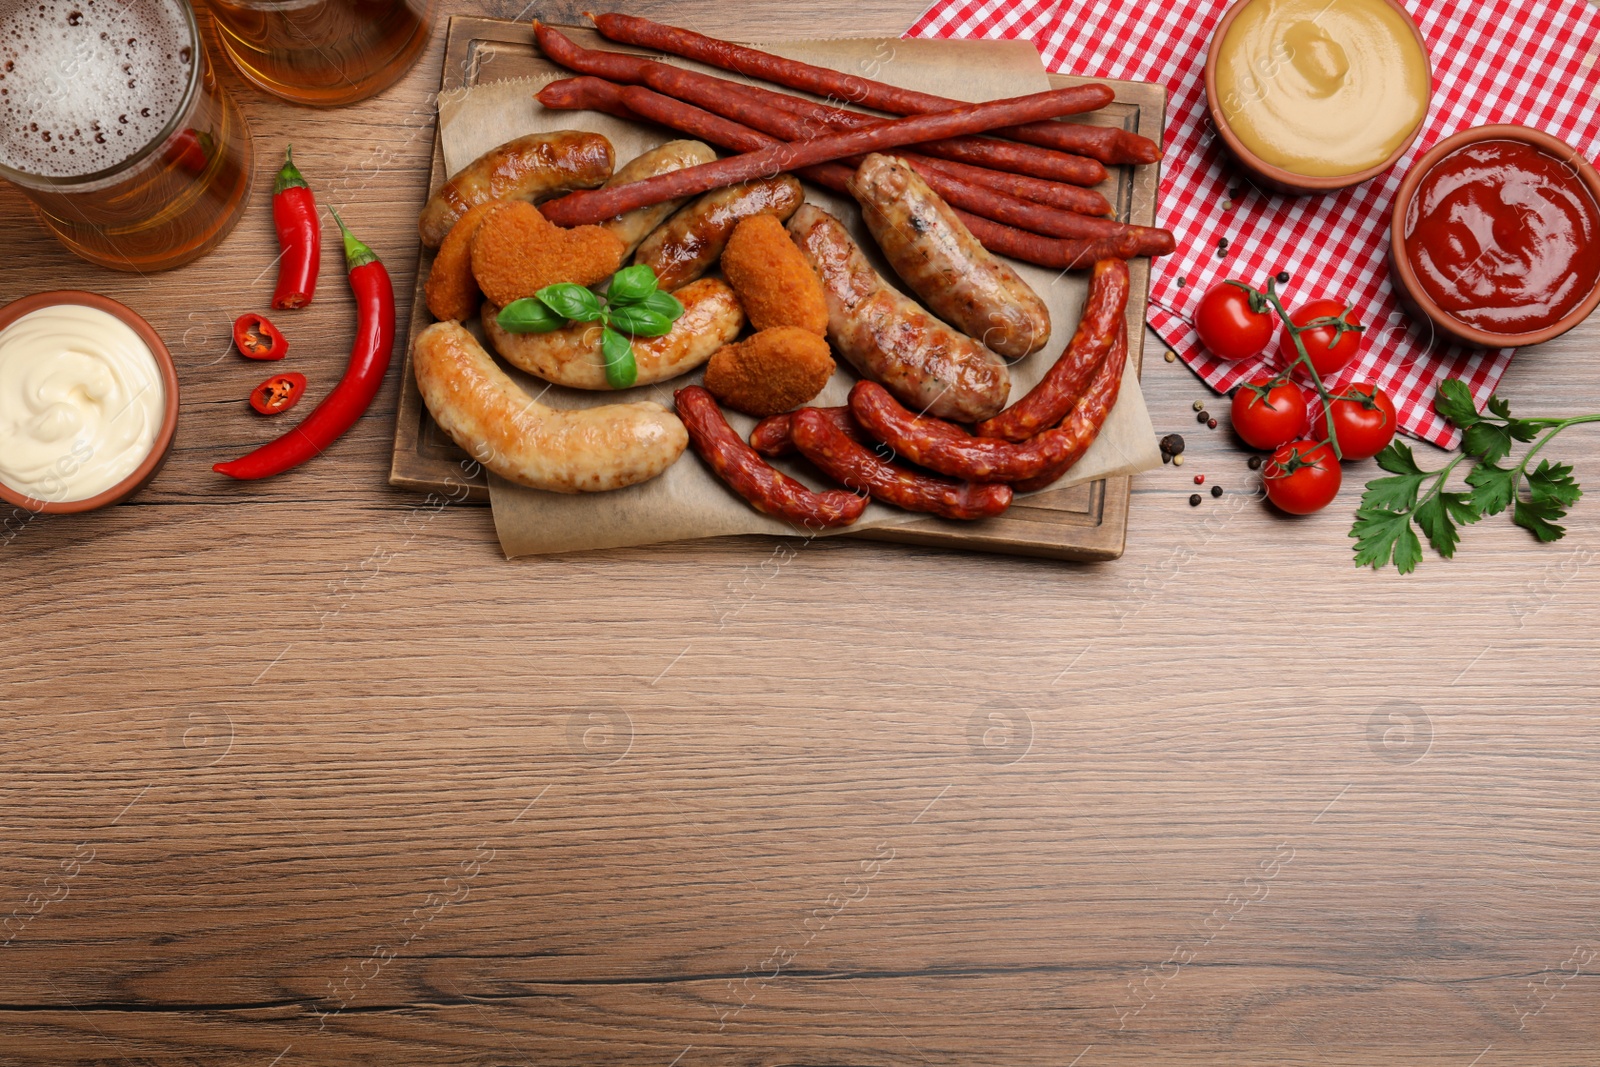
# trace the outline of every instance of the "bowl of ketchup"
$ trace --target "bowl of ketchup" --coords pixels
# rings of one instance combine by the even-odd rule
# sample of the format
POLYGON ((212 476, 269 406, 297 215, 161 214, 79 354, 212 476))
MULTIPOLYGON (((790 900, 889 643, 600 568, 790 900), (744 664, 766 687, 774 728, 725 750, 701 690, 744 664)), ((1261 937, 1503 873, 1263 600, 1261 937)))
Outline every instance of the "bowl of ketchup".
POLYGON ((1485 125, 1443 139, 1422 156, 1403 181, 1395 200, 1391 229, 1390 264, 1398 296, 1446 338, 1481 348, 1519 347, 1543 343, 1573 328, 1600 305, 1600 173, 1565 142, 1540 131, 1518 125, 1485 125))

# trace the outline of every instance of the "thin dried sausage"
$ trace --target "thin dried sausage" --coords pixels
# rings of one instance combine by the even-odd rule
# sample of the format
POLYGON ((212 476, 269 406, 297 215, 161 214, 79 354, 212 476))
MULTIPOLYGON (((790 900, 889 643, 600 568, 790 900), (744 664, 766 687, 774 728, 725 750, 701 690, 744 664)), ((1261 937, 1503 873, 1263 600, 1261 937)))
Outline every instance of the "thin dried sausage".
POLYGON ((1060 423, 1083 395, 1096 371, 1105 359, 1124 320, 1129 291, 1129 275, 1125 261, 1110 259, 1095 263, 1084 311, 1073 337, 1056 362, 1027 394, 998 415, 974 427, 978 435, 1019 442, 1060 423))
POLYGON ((861 517, 869 498, 838 490, 814 492, 771 466, 744 442, 726 421, 714 397, 701 386, 689 386, 674 393, 678 413, 687 429, 691 445, 722 481, 759 511, 813 530, 849 525, 861 517))
POLYGON ((799 452, 824 473, 849 489, 869 492, 872 497, 910 511, 935 514, 948 519, 972 520, 1000 514, 1010 505, 1014 493, 1010 486, 1002 484, 973 484, 914 472, 889 462, 839 430, 835 422, 817 409, 803 408, 793 414, 792 439, 799 452))
MULTIPOLYGON (((786 412, 764 418, 753 427, 748 441, 755 451, 770 458, 777 458, 794 454, 796 450, 792 438, 793 412, 786 412)), ((866 444, 874 443, 860 428, 850 413, 848 406, 810 408, 833 423, 838 430, 857 443, 866 444)))
MULTIPOLYGON (((870 79, 845 74, 636 17, 608 13, 593 18, 601 34, 614 41, 657 49, 747 76, 897 114, 923 113, 944 110, 958 103, 954 100, 899 88, 870 79)), ((1162 158, 1158 146, 1148 139, 1113 128, 1046 122, 1030 122, 994 131, 1008 138, 1093 157, 1107 163, 1152 163, 1162 158)), ((1115 96, 1107 86, 1092 84, 1081 87, 1080 110, 1089 111, 1109 104, 1115 96)))
POLYGON ((1017 492, 1030 492, 1047 488, 1068 471, 1087 451, 1097 437, 1119 395, 1127 354, 1127 327, 1124 321, 1119 327, 1111 348, 1083 398, 1059 428, 1051 432, 1065 435, 1072 445, 1039 474, 1016 483, 1017 492))
POLYGON ((697 193, 801 167, 931 139, 990 130, 1007 123, 1059 116, 1075 107, 1076 89, 1058 89, 987 103, 966 105, 943 112, 893 120, 865 129, 827 134, 806 142, 787 143, 609 189, 571 193, 543 205, 541 210, 556 224, 568 227, 603 222, 609 217, 672 198, 697 193))

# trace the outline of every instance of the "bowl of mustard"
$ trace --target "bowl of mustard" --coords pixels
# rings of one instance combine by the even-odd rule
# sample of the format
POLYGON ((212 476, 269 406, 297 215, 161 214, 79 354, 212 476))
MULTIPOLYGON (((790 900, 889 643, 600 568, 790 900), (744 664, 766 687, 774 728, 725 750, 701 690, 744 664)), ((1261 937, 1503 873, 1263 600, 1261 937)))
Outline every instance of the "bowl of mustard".
POLYGON ((1425 42, 1413 18, 1397 0, 1238 0, 1224 15, 1212 36, 1205 69, 1205 85, 1212 124, 1240 164, 1260 184, 1278 191, 1301 195, 1327 193, 1359 184, 1391 169, 1418 137, 1431 100, 1432 73, 1425 42))

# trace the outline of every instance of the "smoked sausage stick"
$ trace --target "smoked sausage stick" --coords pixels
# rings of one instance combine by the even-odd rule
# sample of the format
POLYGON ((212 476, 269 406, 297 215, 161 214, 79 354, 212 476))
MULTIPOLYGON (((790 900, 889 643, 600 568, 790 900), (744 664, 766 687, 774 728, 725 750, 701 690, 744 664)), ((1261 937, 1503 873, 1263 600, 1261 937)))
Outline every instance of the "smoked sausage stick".
POLYGON ((697 384, 675 391, 674 396, 677 412, 688 434, 689 442, 720 480, 759 511, 814 530, 849 525, 861 516, 869 498, 840 490, 815 492, 769 465, 734 432, 711 393, 697 384))
MULTIPOLYGON (((620 87, 600 78, 581 77, 550 83, 537 96, 547 106, 559 108, 587 108, 615 113, 618 107, 640 119, 645 119, 729 149, 747 152, 778 143, 777 139, 694 106, 637 86, 620 87)), ((1088 240, 1061 240, 1026 232, 956 208, 957 215, 986 248, 995 253, 1058 270, 1086 269, 1100 259, 1166 254, 1173 250, 1172 236, 1165 230, 1147 231, 1154 235, 1148 242, 1126 236, 1088 240)), ((832 191, 848 195, 847 184, 854 170, 835 161, 799 169, 800 176, 832 191)))
MULTIPOLYGON (((938 158, 954 172, 976 170, 1012 179, 1019 189, 1028 189, 1044 195, 1014 194, 1074 210, 1085 210, 1077 204, 1099 202, 1087 214, 1110 214, 1110 203, 1083 186, 1097 185, 1107 177, 1104 166, 1095 160, 985 137, 974 137, 920 144, 919 151, 938 158), (1074 202, 1057 202, 1062 196, 1071 196, 1074 202)), ((883 118, 760 87, 734 82, 722 83, 737 86, 746 94, 808 120, 813 126, 806 136, 814 136, 827 129, 841 130, 862 128, 887 121, 883 118)))
POLYGON ((820 409, 802 408, 792 415, 792 441, 800 453, 822 472, 850 490, 864 490, 877 499, 909 511, 928 513, 955 520, 973 520, 1000 514, 1012 503, 1013 487, 1001 483, 973 484, 916 472, 887 461, 872 449, 854 440, 820 409))
MULTIPOLYGON (((983 187, 948 173, 947 164, 908 152, 896 153, 953 207, 1041 235, 1069 239, 1118 238, 1131 234, 1136 254, 1164 249, 1168 238, 1160 231, 1027 201, 995 189, 983 187)), ((798 141, 806 135, 805 119, 743 96, 744 87, 729 83, 727 90, 704 96, 691 87, 685 95, 663 94, 680 101, 693 97, 685 106, 700 105, 739 125, 749 125, 770 136, 766 144, 746 143, 732 146, 748 152, 781 141, 798 141)), ((583 77, 550 83, 536 95, 548 107, 588 107, 614 114, 637 113, 622 102, 625 89, 599 79, 583 77)), ((729 141, 698 132, 694 134, 727 145, 729 141)), ((850 157, 840 162, 854 167, 861 157, 850 157)), ((654 115, 666 115, 669 109, 658 104, 654 115)))
POLYGON ((1119 329, 1124 326, 1130 281, 1127 265, 1122 260, 1110 259, 1095 263, 1083 314, 1071 340, 1059 358, 1034 388, 999 414, 975 427, 976 435, 1020 442, 1060 423, 1084 395, 1092 379, 1109 352, 1119 329))
MULTIPOLYGON (((687 102, 717 109, 705 101, 735 90, 745 94, 765 94, 794 102, 788 106, 769 99, 767 103, 790 110, 809 103, 766 89, 675 67, 639 56, 582 47, 555 28, 536 22, 533 30, 541 49, 551 60, 578 73, 628 84, 643 84, 687 102), (693 86, 699 92, 692 96, 661 81, 671 75, 675 86, 693 86)), ((925 142, 921 147, 925 153, 964 162, 1082 186, 1097 184, 1107 176, 1103 165, 1097 160, 1043 148, 1004 142, 993 138, 965 137, 925 142)), ((891 120, 844 111, 849 118, 834 117, 834 123, 821 123, 799 140, 809 140, 832 129, 853 129, 891 120)), ((826 105, 812 104, 826 112, 833 112, 826 105)))
POLYGON ((1079 92, 1075 89, 1060 89, 895 120, 866 129, 829 134, 805 143, 779 145, 605 189, 571 193, 542 205, 540 209, 551 222, 564 227, 597 224, 619 214, 666 201, 802 167, 932 139, 982 131, 1065 114, 1078 105, 1079 92))
MULTIPOLYGON (((608 14, 591 16, 601 34, 613 41, 656 49, 748 76, 895 114, 918 114, 948 110, 959 102, 800 62, 633 16, 608 14)), ((1115 128, 1031 121, 989 131, 1012 139, 1098 159, 1104 163, 1152 164, 1161 158, 1160 149, 1148 139, 1115 128)), ((1079 113, 1103 107, 1113 100, 1113 92, 1104 85, 1083 85, 1079 113)))

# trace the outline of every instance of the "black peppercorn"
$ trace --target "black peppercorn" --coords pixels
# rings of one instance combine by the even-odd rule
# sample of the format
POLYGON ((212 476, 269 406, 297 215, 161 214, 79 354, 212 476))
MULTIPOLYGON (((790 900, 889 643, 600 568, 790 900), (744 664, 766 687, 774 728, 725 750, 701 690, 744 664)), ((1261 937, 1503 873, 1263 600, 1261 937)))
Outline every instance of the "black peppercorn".
POLYGON ((1213 498, 1220 498, 1223 494, 1223 490, 1221 486, 1214 485, 1210 491, 1213 498))
POLYGON ((1249 470, 1258 470, 1262 465, 1262 457, 1256 455, 1249 458, 1248 463, 1249 470))
POLYGON ((1283 271, 1276 274, 1276 279, 1279 284, 1287 284, 1291 278, 1287 271, 1283 271))
POLYGON ((1200 494, 1196 493, 1189 496, 1189 502, 1192 507, 1196 507, 1200 505, 1202 498, 1200 494))
POLYGON ((1202 410, 1197 415, 1197 421, 1201 424, 1207 423, 1210 418, 1209 412, 1202 410))

